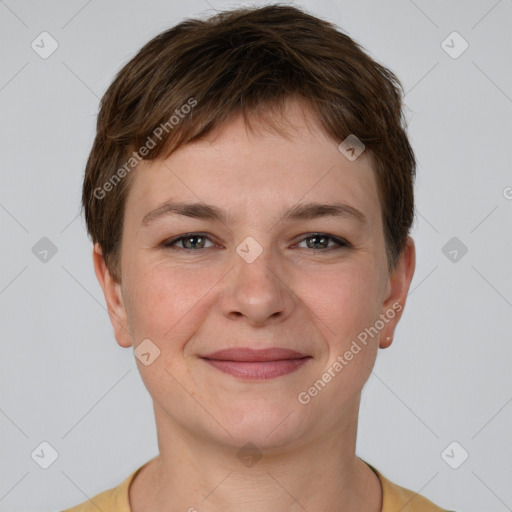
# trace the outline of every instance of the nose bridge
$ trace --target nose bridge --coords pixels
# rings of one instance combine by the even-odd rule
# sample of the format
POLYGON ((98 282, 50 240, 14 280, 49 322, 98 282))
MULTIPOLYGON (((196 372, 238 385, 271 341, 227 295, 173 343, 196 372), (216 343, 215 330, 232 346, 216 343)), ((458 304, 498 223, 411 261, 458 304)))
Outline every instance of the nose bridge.
POLYGON ((233 258, 233 271, 229 273, 228 284, 225 291, 223 308, 226 315, 237 316, 243 315, 249 322, 258 323, 263 323, 271 317, 287 317, 293 309, 293 297, 289 289, 285 286, 286 278, 281 275, 280 268, 282 268, 278 253, 271 248, 269 235, 260 235, 246 237, 236 248, 233 258))

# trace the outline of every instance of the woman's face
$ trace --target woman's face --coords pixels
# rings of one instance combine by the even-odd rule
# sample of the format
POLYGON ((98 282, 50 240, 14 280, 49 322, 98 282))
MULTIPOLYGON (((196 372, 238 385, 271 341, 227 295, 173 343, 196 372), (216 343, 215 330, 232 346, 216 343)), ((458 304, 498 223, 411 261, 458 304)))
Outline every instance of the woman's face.
POLYGON ((119 345, 139 347, 137 365, 154 402, 158 420, 203 438, 238 446, 251 442, 260 449, 304 443, 330 431, 352 428, 357 415, 361 390, 372 369, 380 340, 392 335, 413 273, 401 264, 394 275, 387 272, 382 219, 375 178, 366 152, 352 162, 338 150, 338 143, 325 136, 311 116, 307 125, 298 104, 291 104, 287 114, 289 138, 264 129, 249 132, 240 116, 213 136, 181 147, 165 161, 144 162, 136 171, 126 203, 121 256, 122 282, 111 286, 122 299, 109 308, 119 345), (282 348, 299 352, 304 358, 277 362, 282 356, 269 354, 273 362, 225 362, 237 356, 227 355, 222 362, 210 362, 204 357, 220 350, 235 348, 263 349, 282 348), (335 215, 309 209, 310 215, 285 216, 287 212, 300 213, 299 207, 312 204, 347 206, 335 215), (197 215, 181 215, 162 205, 179 202, 199 204, 203 209, 189 210, 197 215), (207 204, 223 215, 223 220, 205 215, 207 204))

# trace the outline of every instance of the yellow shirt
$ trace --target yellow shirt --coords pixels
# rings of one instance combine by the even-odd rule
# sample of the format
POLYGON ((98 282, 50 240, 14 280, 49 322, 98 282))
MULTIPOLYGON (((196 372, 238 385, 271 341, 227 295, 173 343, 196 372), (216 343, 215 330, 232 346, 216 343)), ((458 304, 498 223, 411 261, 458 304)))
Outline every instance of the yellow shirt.
MULTIPOLYGON (((424 497, 412 491, 399 486, 393 483, 387 479, 372 466, 366 463, 376 474, 380 481, 382 489, 382 512, 450 512, 440 508, 424 497)), ((103 492, 97 495, 90 500, 74 507, 61 512, 98 512, 99 509, 103 512, 130 512, 129 497, 129 487, 135 476, 142 467, 134 472, 117 487, 103 492)))

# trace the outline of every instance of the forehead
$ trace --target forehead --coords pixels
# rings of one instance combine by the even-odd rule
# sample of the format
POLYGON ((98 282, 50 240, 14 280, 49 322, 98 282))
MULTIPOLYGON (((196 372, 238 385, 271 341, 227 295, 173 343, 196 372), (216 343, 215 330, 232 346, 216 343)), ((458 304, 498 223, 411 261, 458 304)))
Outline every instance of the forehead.
POLYGON ((135 171, 126 204, 126 213, 134 222, 136 217, 140 220, 150 211, 166 201, 172 200, 209 203, 228 210, 233 220, 256 215, 263 216, 301 202, 344 202, 364 212, 371 222, 381 218, 376 182, 369 155, 364 153, 352 162, 338 150, 339 141, 335 141, 326 134, 313 114, 293 103, 279 120, 280 133, 271 128, 261 119, 253 118, 249 127, 240 114, 204 138, 181 146, 167 158, 153 161, 143 161, 135 171))

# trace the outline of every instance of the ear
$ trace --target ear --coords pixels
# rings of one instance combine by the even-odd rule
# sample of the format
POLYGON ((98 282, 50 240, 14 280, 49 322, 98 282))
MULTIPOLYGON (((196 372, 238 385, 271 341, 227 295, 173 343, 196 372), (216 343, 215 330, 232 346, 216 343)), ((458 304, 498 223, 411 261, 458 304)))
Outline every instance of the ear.
POLYGON ((381 317, 385 325, 380 332, 379 348, 386 348, 390 346, 392 342, 395 329, 402 315, 410 285, 415 271, 415 245, 412 238, 408 235, 405 247, 395 268, 390 274, 387 282, 383 305, 382 304, 381 317))
POLYGON ((115 337, 119 345, 126 348, 131 346, 132 342, 129 330, 128 322, 128 318, 122 296, 120 283, 115 281, 108 269, 105 263, 101 248, 97 242, 93 249, 93 257, 94 267, 96 275, 105 297, 108 312, 114 331, 115 337))

